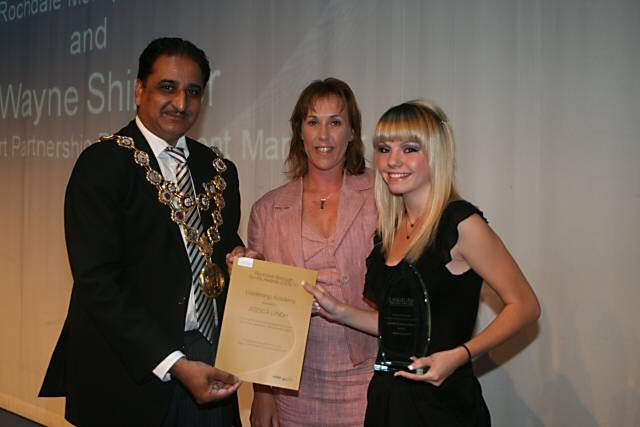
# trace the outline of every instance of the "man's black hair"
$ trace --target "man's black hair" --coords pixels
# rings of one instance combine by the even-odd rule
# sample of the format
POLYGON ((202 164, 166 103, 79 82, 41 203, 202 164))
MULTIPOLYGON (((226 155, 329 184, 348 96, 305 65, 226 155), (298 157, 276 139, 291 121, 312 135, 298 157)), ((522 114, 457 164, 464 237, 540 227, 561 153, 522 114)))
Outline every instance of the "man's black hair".
POLYGON ((184 56, 193 60, 199 67, 201 71, 203 80, 203 87, 205 87, 210 76, 210 65, 205 52, 189 41, 179 38, 159 38, 154 40, 144 49, 139 58, 139 64, 137 78, 144 83, 153 70, 153 66, 156 60, 162 55, 175 56, 184 56))

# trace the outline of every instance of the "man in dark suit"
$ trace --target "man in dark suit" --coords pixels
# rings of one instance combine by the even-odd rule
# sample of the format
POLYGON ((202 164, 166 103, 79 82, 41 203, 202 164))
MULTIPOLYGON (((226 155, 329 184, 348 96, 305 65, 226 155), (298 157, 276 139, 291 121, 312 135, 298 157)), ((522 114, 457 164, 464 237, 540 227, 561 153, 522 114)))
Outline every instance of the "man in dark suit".
POLYGON ((239 426, 236 392, 240 382, 236 377, 212 367, 226 294, 215 287, 228 278, 225 255, 242 243, 237 233, 240 215, 239 183, 235 166, 202 144, 184 136, 197 119, 210 69, 205 53, 188 41, 174 38, 154 39, 141 54, 135 92, 138 116, 116 135, 89 146, 80 156, 72 172, 65 198, 65 235, 74 283, 68 313, 39 396, 66 396, 66 419, 77 425, 134 426, 239 426))

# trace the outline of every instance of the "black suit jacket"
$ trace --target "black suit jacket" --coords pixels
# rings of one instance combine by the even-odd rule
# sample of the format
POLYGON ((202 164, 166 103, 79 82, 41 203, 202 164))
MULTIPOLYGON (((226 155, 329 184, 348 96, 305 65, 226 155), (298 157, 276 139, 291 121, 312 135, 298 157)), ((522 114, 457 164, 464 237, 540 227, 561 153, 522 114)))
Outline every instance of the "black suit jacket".
MULTIPOLYGON (((63 396, 67 397, 66 418, 76 425, 158 425, 164 417, 176 381, 162 383, 151 371, 170 353, 183 347, 184 324, 191 283, 191 269, 179 228, 170 218, 170 209, 158 201, 157 190, 145 178, 145 169, 134 163, 131 151, 118 146, 114 140, 94 143, 82 153, 75 165, 67 188, 65 200, 65 231, 67 247, 74 282, 68 313, 39 396, 63 396)), ((243 244, 237 233, 240 216, 240 201, 237 171, 232 162, 225 160, 228 167, 223 176, 228 184, 224 194, 226 205, 223 211, 222 241, 215 246, 213 261, 226 271, 225 255, 234 247, 243 244)), ((188 163, 197 193, 202 192, 202 183, 213 178, 215 173, 211 163, 215 156, 211 150, 194 140, 187 138, 189 152, 188 163)), ((118 134, 133 137, 137 147, 149 154, 154 169, 159 171, 159 166, 148 143, 133 121, 118 134)), ((205 229, 211 225, 211 215, 205 214, 201 218, 205 229)), ((217 299, 220 312, 224 309, 225 293, 217 299)))

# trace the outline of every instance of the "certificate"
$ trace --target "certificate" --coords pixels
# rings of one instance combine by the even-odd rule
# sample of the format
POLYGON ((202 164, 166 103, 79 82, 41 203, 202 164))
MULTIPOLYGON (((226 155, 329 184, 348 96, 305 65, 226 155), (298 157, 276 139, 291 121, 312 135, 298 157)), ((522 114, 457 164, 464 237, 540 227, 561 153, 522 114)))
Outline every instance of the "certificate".
POLYGON ((238 258, 234 264, 231 277, 219 342, 215 365, 218 368, 234 374, 244 381, 298 390, 306 345, 313 297, 305 291, 301 284, 303 280, 314 286, 317 275, 316 271, 248 258, 238 258))

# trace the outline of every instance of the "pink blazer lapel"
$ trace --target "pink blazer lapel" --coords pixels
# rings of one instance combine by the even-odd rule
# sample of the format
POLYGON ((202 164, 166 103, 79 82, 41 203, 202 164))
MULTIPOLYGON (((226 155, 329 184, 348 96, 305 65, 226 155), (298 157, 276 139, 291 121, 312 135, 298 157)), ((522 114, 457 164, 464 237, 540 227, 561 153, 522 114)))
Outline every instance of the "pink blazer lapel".
POLYGON ((362 209, 366 199, 363 191, 372 188, 373 182, 368 172, 361 175, 350 175, 345 172, 343 182, 335 236, 339 238, 336 242, 336 249, 339 247, 347 232, 362 209))
POLYGON ((304 266, 304 259, 302 251, 302 180, 298 178, 288 184, 284 190, 274 202, 274 212, 273 224, 279 224, 277 238, 285 240, 286 244, 277 245, 283 251, 281 254, 282 262, 291 265, 304 266))

